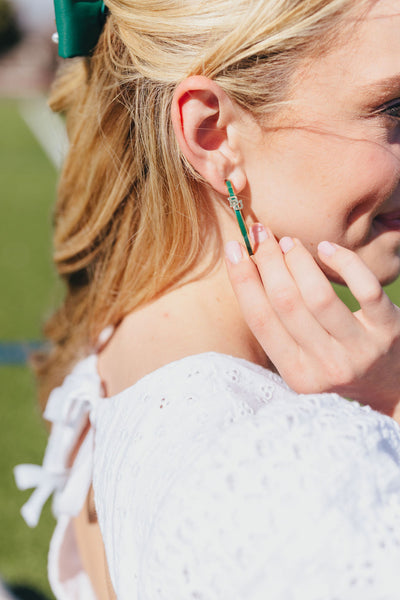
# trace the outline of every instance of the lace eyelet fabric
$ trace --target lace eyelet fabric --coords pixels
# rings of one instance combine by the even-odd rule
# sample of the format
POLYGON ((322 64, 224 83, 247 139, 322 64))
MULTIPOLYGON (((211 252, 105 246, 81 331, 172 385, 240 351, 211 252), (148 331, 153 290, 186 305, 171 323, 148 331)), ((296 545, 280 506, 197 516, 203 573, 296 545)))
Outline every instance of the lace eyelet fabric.
MULTIPOLYGON (((96 507, 113 586, 119 600, 398 600, 400 591, 400 427, 390 418, 333 394, 297 395, 277 375, 244 360, 214 353, 191 356, 162 367, 114 397, 102 398, 94 355, 76 367, 68 382, 59 388, 59 398, 73 387, 85 401, 91 424, 91 442, 84 452, 90 468, 86 472, 86 485, 93 484, 96 507), (82 387, 83 379, 92 383, 82 387)), ((63 590, 62 600, 88 598, 76 582, 73 596, 63 590)), ((75 463, 57 490, 60 497, 74 476, 75 463)), ((56 502, 59 519, 69 519, 64 502, 56 502)))

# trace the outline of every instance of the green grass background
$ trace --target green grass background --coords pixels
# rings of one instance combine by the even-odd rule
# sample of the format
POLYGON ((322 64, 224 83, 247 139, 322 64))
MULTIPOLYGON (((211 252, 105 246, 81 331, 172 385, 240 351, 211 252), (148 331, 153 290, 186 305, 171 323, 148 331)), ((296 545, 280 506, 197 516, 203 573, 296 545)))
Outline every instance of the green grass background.
MULTIPOLYGON (((0 341, 19 340, 37 340, 41 338, 41 326, 46 316, 56 304, 60 293, 51 264, 51 209, 55 196, 56 172, 19 115, 17 102, 2 100, 0 104, 0 188, 1 192, 0 213, 0 270, 1 284, 0 307, 0 341)), ((46 567, 48 545, 54 523, 47 505, 37 529, 30 530, 19 515, 19 508, 31 493, 21 493, 15 488, 11 467, 22 462, 41 463, 46 441, 46 433, 37 408, 33 378, 27 368, 20 366, 0 367, 0 438, 1 442, 0 463, 1 494, 0 499, 0 573, 22 598, 34 600, 53 598, 47 582, 46 567)), ((389 296, 400 305, 400 282, 388 287, 389 296)), ((356 304, 347 290, 337 285, 338 293, 346 300, 353 310, 356 304)))
MULTIPOLYGON (((40 339, 43 320, 55 304, 58 287, 51 264, 51 207, 55 197, 56 173, 20 116, 16 102, 2 100, 0 104, 0 274, 1 285, 0 306, 0 341, 40 339)), ((15 487, 11 467, 22 462, 41 463, 47 436, 37 407, 33 377, 25 366, 0 366, 0 479, 1 483, 0 510, 0 573, 8 584, 24 599, 52 598, 46 576, 48 544, 54 524, 47 505, 37 529, 29 529, 20 516, 19 508, 32 492, 19 492, 15 487)))

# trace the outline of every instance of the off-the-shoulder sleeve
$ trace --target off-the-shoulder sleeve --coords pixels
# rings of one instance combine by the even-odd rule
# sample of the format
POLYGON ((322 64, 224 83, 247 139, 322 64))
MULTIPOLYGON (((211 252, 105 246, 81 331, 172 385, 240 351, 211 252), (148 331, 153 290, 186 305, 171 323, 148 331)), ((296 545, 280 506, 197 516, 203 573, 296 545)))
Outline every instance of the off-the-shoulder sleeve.
MULTIPOLYGON (((242 387, 215 384, 209 376, 196 394, 189 395, 181 389, 159 395, 141 392, 131 414, 126 404, 125 423, 135 420, 136 425, 123 427, 112 461, 114 472, 104 481, 98 474, 95 488, 103 498, 99 506, 99 516, 118 599, 166 600, 398 600, 400 587, 400 438, 398 425, 391 419, 334 395, 298 396, 284 388, 277 389, 273 378, 266 381, 263 372, 252 372, 247 379, 239 367, 236 373, 242 387), (253 404, 263 388, 269 401, 253 404)), ((113 406, 109 406, 111 427, 117 424, 113 406)))

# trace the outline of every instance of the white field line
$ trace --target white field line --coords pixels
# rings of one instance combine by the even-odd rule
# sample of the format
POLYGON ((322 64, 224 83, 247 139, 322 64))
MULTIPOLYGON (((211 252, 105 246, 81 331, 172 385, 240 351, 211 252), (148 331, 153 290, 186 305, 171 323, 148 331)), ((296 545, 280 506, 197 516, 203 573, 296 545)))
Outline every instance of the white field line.
POLYGON ((65 127, 63 119, 57 114, 53 113, 47 104, 46 99, 40 96, 22 100, 19 103, 19 110, 22 117, 53 165, 59 170, 68 149, 68 141, 65 127))

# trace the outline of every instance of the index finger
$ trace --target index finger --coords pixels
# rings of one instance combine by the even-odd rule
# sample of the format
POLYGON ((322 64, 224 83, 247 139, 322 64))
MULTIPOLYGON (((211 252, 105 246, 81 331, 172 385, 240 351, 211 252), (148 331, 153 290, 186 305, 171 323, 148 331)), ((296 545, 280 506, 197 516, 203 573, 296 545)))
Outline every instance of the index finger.
POLYGON ((367 266, 364 262, 356 253, 336 244, 324 241, 318 245, 318 253, 321 260, 340 275, 347 285, 353 295, 359 303, 364 317, 375 325, 378 321, 380 325, 391 325, 396 314, 396 308, 384 291, 379 281, 375 275, 367 266))
POLYGON ((283 238, 280 243, 284 250, 286 263, 299 289, 305 303, 308 308, 329 334, 339 341, 355 340, 362 331, 361 325, 350 310, 336 294, 330 282, 309 252, 298 239, 283 238))
POLYGON ((283 356, 294 365, 297 361, 299 352, 297 343, 278 318, 268 299, 256 265, 249 257, 240 244, 234 240, 226 244, 225 249, 227 269, 231 284, 246 322, 265 352, 278 370, 283 356))

